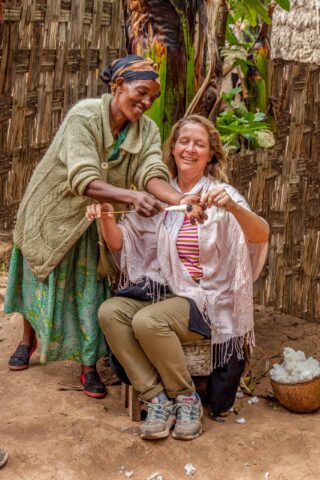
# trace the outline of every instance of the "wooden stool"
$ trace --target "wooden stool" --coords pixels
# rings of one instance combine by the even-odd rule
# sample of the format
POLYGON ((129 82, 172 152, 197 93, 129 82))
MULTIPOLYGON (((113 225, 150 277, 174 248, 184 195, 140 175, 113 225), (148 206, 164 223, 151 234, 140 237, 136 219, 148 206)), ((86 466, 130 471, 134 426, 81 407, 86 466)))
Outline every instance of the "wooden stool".
MULTIPOLYGON (((211 340, 197 340, 199 341, 190 342, 182 344, 183 350, 189 371, 192 377, 207 376, 211 373, 211 340)), ((132 421, 141 421, 141 407, 142 403, 138 396, 138 392, 131 386, 122 383, 122 391, 121 395, 124 406, 129 409, 129 416, 132 421)))

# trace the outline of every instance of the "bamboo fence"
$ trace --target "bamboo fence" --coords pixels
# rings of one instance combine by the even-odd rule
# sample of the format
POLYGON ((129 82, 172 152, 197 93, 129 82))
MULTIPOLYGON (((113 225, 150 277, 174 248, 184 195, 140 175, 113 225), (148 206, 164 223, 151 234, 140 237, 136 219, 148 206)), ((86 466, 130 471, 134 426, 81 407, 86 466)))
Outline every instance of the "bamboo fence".
POLYGON ((11 0, 4 2, 3 8, 4 22, 0 26, 0 232, 2 239, 11 232, 16 212, 26 186, 35 166, 42 157, 70 106, 82 98, 99 96, 106 90, 106 86, 99 80, 99 73, 106 64, 122 55, 124 48, 123 23, 120 0, 11 0))
MULTIPOLYGON (((19 0, 5 2, 4 15, 6 20, 0 28, 0 236, 10 236, 17 208, 34 167, 43 155, 67 110, 80 98, 101 95, 105 87, 98 79, 98 73, 107 62, 121 55, 123 48, 120 1, 92 0, 77 1, 71 0, 19 0)), ((254 210, 265 217, 271 227, 270 247, 267 264, 255 290, 255 298, 258 303, 273 306, 283 311, 320 322, 320 204, 319 200, 320 180, 320 66, 277 59, 272 62, 272 103, 278 126, 276 147, 270 151, 259 151, 235 156, 230 159, 231 181, 248 199, 254 210)))
POLYGON ((254 210, 265 218, 269 222, 271 229, 270 247, 267 264, 255 290, 255 300, 261 304, 274 306, 282 311, 316 321, 320 322, 320 89, 320 66, 276 59, 272 63, 272 87, 271 98, 277 118, 277 138, 276 147, 270 151, 259 151, 241 156, 237 155, 231 159, 231 181, 248 199, 254 210))

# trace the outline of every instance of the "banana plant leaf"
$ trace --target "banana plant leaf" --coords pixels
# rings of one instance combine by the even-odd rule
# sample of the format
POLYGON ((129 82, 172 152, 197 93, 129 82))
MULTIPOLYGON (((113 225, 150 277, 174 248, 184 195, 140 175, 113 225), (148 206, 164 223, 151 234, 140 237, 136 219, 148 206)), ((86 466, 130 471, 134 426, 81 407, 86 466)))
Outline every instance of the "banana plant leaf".
POLYGON ((125 28, 128 52, 140 54, 151 57, 158 64, 162 94, 149 111, 148 115, 155 120, 160 129, 163 141, 168 135, 174 122, 183 116, 196 91, 200 88, 206 73, 207 53, 206 29, 207 21, 207 0, 130 0, 123 0, 123 5, 125 20, 125 28))
MULTIPOLYGON (((213 39, 209 45, 208 36, 209 9, 213 4, 218 11, 218 0, 122 0, 124 13, 127 48, 128 53, 134 53, 150 57, 158 64, 162 94, 149 111, 148 115, 155 120, 159 127, 163 141, 169 135, 172 125, 183 116, 195 94, 201 87, 207 75, 207 66, 210 61, 208 53, 210 47, 214 52, 218 50, 211 46, 215 41, 215 31, 209 31, 213 39)), ((211 110, 212 104, 207 109, 211 110)))

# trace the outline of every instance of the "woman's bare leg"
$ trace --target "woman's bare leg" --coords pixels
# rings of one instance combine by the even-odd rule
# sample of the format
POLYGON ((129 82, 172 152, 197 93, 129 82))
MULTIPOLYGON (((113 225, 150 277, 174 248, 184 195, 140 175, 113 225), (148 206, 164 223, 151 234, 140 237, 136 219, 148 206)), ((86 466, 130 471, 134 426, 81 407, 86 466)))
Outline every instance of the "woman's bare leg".
POLYGON ((23 334, 21 343, 22 345, 26 345, 30 347, 34 345, 36 337, 36 333, 35 331, 29 322, 24 318, 23 321, 23 334))

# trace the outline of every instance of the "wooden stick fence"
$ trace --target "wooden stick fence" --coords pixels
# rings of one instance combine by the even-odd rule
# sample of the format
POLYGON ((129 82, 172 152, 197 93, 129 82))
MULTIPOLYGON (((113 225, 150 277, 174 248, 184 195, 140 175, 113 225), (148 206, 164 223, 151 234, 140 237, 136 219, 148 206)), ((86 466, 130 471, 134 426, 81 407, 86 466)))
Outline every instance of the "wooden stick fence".
POLYGON ((54 0, 6 0, 3 7, 4 22, 0 26, 0 219, 0 231, 2 237, 11 232, 18 205, 34 168, 45 152, 68 109, 81 98, 99 96, 106 90, 106 86, 99 80, 99 73, 106 64, 122 55, 124 48, 123 24, 121 8, 121 2, 117 0, 54 0))
POLYGON ((278 59, 273 61, 272 86, 272 104, 277 116, 277 138, 276 147, 270 151, 264 151, 234 156, 230 161, 231 181, 248 199, 254 210, 263 215, 269 223, 271 228, 270 246, 267 265, 255 290, 257 303, 274 306, 283 311, 315 321, 320 321, 320 66, 295 62, 288 62, 278 59))
MULTIPOLYGON (((3 10, 5 21, 0 27, 0 238, 10 237, 17 209, 34 167, 43 155, 69 107, 81 98, 101 95, 106 87, 98 81, 98 73, 106 63, 121 55, 123 50, 121 1, 95 0, 74 1, 70 0, 13 0, 5 2, 3 10)), ((276 147, 271 151, 260 151, 235 156, 230 159, 231 182, 247 197, 254 210, 263 215, 270 224, 272 231, 267 265, 255 289, 256 301, 308 319, 320 321, 320 70, 320 66, 276 59, 272 63, 272 107, 276 113, 278 129, 276 147)))

